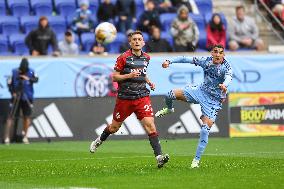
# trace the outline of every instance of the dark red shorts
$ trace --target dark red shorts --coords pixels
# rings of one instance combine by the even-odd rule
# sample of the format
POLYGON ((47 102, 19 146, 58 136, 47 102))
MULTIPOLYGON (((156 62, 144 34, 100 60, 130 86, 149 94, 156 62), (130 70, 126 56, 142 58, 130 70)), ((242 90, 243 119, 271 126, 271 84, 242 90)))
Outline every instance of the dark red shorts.
POLYGON ((141 120, 145 117, 153 117, 153 110, 151 105, 151 101, 149 96, 141 98, 132 100, 122 99, 117 98, 115 108, 114 107, 113 119, 118 122, 122 122, 129 116, 134 112, 139 120, 141 120))

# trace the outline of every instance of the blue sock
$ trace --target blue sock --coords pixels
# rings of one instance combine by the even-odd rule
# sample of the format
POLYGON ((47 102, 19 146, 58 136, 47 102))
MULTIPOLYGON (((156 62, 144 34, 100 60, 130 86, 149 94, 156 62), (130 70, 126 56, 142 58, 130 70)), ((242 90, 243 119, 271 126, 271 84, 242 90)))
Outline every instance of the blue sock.
POLYGON ((173 90, 169 91, 167 95, 165 97, 165 102, 167 106, 168 109, 172 109, 173 107, 173 100, 176 100, 176 98, 175 94, 173 90))
POLYGON ((201 128, 200 135, 199 143, 198 144, 195 157, 196 160, 200 160, 201 157, 208 143, 208 139, 210 128, 205 124, 203 124, 201 128))

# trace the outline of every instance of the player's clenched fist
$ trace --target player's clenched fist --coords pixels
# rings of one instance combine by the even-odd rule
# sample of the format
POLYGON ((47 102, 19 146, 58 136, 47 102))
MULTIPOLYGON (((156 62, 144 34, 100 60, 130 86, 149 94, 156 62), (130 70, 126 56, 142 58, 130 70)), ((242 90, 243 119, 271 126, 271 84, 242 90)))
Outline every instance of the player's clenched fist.
POLYGON ((226 93, 227 91, 227 87, 223 84, 219 84, 219 88, 221 89, 223 93, 226 93))
POLYGON ((162 65, 163 68, 168 68, 170 63, 168 60, 165 60, 162 65))

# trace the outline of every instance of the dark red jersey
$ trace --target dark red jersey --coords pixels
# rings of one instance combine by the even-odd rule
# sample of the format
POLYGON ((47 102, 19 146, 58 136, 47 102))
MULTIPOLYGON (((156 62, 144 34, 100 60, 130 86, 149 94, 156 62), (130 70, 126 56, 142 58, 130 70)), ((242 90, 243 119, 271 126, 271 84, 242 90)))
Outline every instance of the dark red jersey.
POLYGON ((141 56, 137 56, 133 54, 131 50, 128 50, 118 57, 114 69, 119 72, 123 75, 128 74, 135 71, 139 71, 141 74, 139 77, 135 78, 128 79, 118 82, 118 98, 123 99, 136 99, 141 98, 147 96, 149 96, 150 92, 146 87, 146 79, 145 79, 147 72, 147 68, 149 63, 150 57, 149 55, 143 52, 141 56))

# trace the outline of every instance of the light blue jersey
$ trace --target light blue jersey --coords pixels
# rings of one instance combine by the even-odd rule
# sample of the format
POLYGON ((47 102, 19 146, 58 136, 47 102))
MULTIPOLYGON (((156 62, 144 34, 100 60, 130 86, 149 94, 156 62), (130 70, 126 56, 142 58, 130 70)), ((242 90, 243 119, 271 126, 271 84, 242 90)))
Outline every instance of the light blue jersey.
POLYGON ((212 120, 215 121, 218 112, 222 107, 222 100, 227 97, 225 92, 224 94, 220 88, 219 89, 219 84, 224 84, 227 88, 232 79, 232 71, 231 67, 228 62, 224 59, 223 64, 213 64, 213 57, 203 57, 199 58, 195 57, 187 57, 183 56, 181 57, 177 57, 171 60, 170 59, 170 63, 189 63, 194 64, 203 68, 204 72, 204 82, 196 86, 187 86, 183 89, 183 93, 189 103, 201 104, 201 110, 203 115, 206 116, 212 120))

